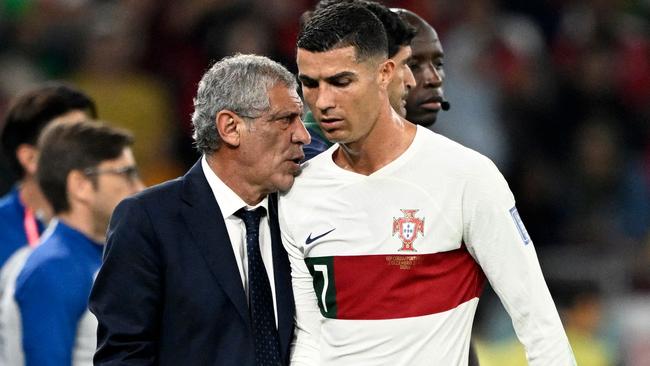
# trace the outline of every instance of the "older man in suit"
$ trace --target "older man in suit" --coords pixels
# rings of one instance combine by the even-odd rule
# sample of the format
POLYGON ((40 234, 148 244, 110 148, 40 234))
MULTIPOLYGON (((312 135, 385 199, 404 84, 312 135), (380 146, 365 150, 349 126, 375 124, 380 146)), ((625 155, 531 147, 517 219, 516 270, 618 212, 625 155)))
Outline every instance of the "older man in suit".
POLYGON ((309 143, 310 138, 301 120, 303 105, 297 93, 295 79, 284 67, 264 57, 251 55, 236 55, 217 62, 204 76, 199 85, 193 117, 195 144, 204 155, 185 176, 152 188, 122 202, 112 216, 103 263, 90 298, 90 310, 99 318, 98 348, 95 358, 95 365, 286 365, 293 328, 294 307, 288 259, 280 240, 275 192, 289 189, 299 171, 303 145, 309 143))

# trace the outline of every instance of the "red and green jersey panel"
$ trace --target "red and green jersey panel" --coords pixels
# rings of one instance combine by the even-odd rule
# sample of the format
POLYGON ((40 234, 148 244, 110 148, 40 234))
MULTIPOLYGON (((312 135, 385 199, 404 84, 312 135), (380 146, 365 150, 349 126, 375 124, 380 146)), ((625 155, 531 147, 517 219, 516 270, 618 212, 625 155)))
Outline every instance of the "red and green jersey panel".
POLYGON ((450 310, 467 301, 479 296, 484 286, 485 278, 480 268, 469 254, 464 246, 456 250, 432 254, 402 255, 397 254, 346 256, 308 257, 305 261, 313 279, 313 284, 321 313, 325 318, 359 320, 392 319, 430 315, 450 310))

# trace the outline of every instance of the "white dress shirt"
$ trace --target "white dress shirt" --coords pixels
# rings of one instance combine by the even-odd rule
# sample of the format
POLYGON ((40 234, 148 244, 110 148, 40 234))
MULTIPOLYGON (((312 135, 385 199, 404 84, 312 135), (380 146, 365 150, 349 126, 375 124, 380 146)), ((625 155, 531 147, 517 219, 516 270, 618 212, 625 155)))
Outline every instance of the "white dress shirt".
POLYGON ((257 206, 249 206, 229 187, 215 174, 208 164, 204 155, 201 162, 203 171, 221 211, 226 227, 240 274, 243 287, 248 299, 249 290, 248 281, 248 262, 246 246, 246 232, 243 220, 234 215, 238 210, 244 207, 247 210, 252 210, 258 207, 265 207, 267 214, 261 217, 259 232, 259 242, 262 259, 270 282, 274 305, 274 312, 277 326, 277 307, 272 254, 272 245, 269 221, 268 199, 266 196, 257 206))

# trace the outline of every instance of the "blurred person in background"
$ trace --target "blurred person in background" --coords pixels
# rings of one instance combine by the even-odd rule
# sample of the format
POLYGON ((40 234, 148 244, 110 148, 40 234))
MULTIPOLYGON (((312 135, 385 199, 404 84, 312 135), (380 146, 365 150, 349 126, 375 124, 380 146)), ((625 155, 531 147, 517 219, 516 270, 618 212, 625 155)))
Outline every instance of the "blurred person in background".
POLYGON ((612 113, 600 112, 590 116, 580 123, 572 140, 572 153, 566 169, 571 172, 566 189, 566 198, 565 205, 569 217, 563 230, 565 241, 581 248, 582 252, 597 253, 611 253, 618 256, 627 256, 631 258, 636 255, 645 239, 650 233, 650 212, 648 204, 650 200, 650 188, 646 184, 641 161, 625 151, 620 122, 612 113))
MULTIPOLYGON (((95 351, 97 322, 87 309, 90 290, 100 264, 109 220, 114 208, 121 200, 143 189, 131 149, 133 139, 129 133, 99 122, 87 121, 57 121, 47 126, 38 142, 39 153, 37 173, 38 184, 53 210, 54 220, 38 246, 28 257, 16 280, 13 296, 21 325, 15 332, 6 328, 4 337, 18 337, 18 341, 4 342, 4 355, 11 365, 43 366, 92 365, 92 357, 95 351), (23 345, 17 349, 6 349, 7 345, 23 345)), ((11 308, 4 308, 2 316, 6 317, 11 308)))
POLYGON ((50 82, 17 97, 11 105, 4 119, 4 125, 1 138, 3 150, 18 181, 10 192, 0 199, 0 266, 2 266, 17 249, 25 245, 34 246, 52 214, 52 209, 38 186, 35 175, 38 167, 37 161, 39 153, 36 143, 42 129, 55 119, 72 120, 95 118, 97 113, 94 101, 86 94, 77 88, 64 84, 50 82))

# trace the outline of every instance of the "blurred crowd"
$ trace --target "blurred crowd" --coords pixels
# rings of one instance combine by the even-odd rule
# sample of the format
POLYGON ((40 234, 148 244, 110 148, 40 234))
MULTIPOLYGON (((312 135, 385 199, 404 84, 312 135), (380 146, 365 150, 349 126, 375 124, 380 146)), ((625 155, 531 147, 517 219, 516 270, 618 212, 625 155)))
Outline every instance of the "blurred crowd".
MULTIPOLYGON (((612 351, 602 356, 620 364, 650 364, 650 354, 638 345, 650 345, 650 331, 641 332, 630 344, 624 343, 625 320, 611 308, 650 309, 650 67, 650 2, 646 0, 546 0, 531 1, 461 0, 394 0, 383 4, 410 9, 429 21, 439 32, 445 52, 445 92, 453 108, 439 117, 435 130, 490 157, 505 175, 518 201, 518 209, 535 243, 540 259, 565 321, 588 335, 605 331, 604 341, 612 351)), ((0 0, 0 116, 4 113, 12 97, 45 80, 65 80, 81 88, 96 101, 100 118, 133 131, 136 142, 133 148, 144 180, 149 186, 180 174, 199 157, 191 148, 190 114, 197 81, 212 62, 235 52, 264 54, 295 71, 295 43, 301 12, 314 7, 316 0, 0 0)), ((484 310, 477 331, 492 344, 503 337, 497 335, 499 313, 484 310)), ((0 164, 0 193, 6 192, 14 181, 4 164, 0 164)), ((650 323, 648 310, 635 323, 650 323)), ((499 349, 479 350, 496 358, 499 349)), ((490 293, 482 307, 489 309, 490 293)))

